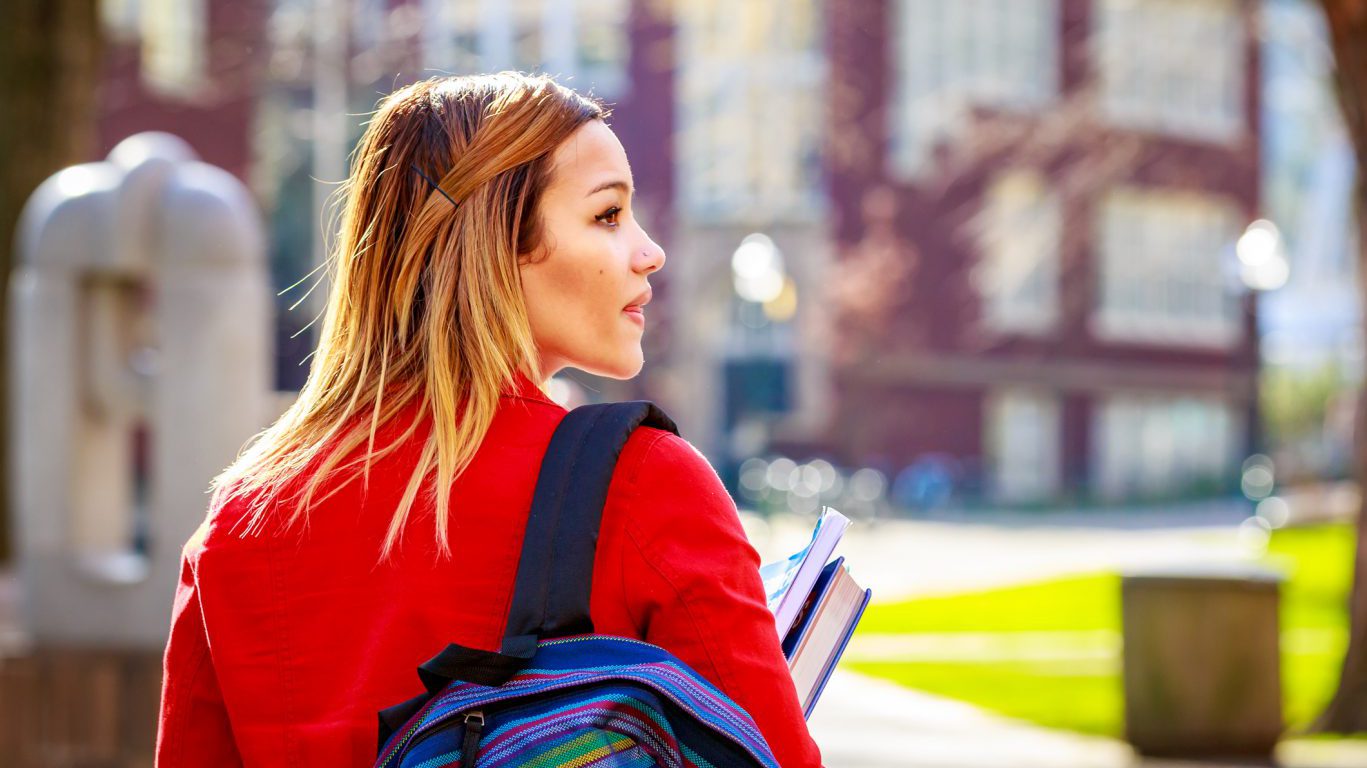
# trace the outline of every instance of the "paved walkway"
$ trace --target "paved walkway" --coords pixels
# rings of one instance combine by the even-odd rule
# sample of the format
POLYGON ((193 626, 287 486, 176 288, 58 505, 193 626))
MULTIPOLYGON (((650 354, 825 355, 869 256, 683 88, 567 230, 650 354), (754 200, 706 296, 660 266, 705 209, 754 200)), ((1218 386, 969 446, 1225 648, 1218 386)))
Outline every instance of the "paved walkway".
MULTIPOLYGON (((1124 741, 1048 729, 993 714, 968 704, 902 688, 892 683, 841 670, 832 678, 809 724, 822 749, 824 762, 829 768, 1190 768, 1209 764, 1176 761, 1139 759, 1124 741)), ((1284 742, 1277 751, 1277 764, 1286 768, 1362 768, 1367 765, 1367 743, 1298 741, 1284 742)), ((1253 766, 1257 763, 1222 764, 1227 768, 1253 766)))
POLYGON ((1131 752, 1123 743, 1046 730, 1005 719, 964 703, 905 689, 892 683, 841 670, 830 682, 809 725, 822 750, 825 764, 831 768, 902 768, 929 766, 948 768, 1097 768, 1126 765, 1131 752))
MULTIPOLYGON (((1257 539, 1240 534, 1238 526, 1227 523, 1180 527, 1118 528, 1043 525, 1027 527, 893 520, 853 524, 842 539, 836 553, 844 556, 857 580, 874 590, 874 599, 881 602, 935 594, 952 594, 1081 573, 1198 564, 1208 565, 1241 561, 1259 553, 1257 539)), ((765 563, 782 558, 804 547, 810 537, 812 521, 786 517, 769 522, 745 516, 746 529, 765 563)))

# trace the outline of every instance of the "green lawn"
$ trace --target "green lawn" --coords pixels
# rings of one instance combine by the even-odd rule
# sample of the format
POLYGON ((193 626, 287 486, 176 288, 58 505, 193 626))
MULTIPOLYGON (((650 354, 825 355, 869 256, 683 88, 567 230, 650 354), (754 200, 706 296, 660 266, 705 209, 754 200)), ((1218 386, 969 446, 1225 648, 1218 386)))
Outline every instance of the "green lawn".
MULTIPOLYGON (((1069 639, 1061 653, 1038 655, 1032 659, 918 659, 914 661, 848 661, 848 667, 926 691, 963 700, 1003 713, 1053 727, 1118 737, 1124 732, 1120 658, 1107 638, 1120 631, 1120 578, 1113 574, 1096 574, 983 592, 870 606, 860 624, 859 635, 934 633, 999 633, 1004 641, 1021 632, 1090 632, 1069 639)), ((1282 592, 1284 714, 1292 731, 1305 726, 1317 714, 1332 693, 1347 636, 1346 602, 1351 578, 1354 530, 1346 524, 1278 530, 1272 537, 1266 559, 1289 574, 1282 592)))

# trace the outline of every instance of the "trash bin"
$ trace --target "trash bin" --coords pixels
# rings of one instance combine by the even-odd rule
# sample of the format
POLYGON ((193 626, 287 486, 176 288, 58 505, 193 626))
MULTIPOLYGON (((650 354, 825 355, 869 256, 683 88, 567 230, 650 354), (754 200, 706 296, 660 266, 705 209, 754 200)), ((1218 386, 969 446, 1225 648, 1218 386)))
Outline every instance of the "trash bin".
POLYGON ((1125 574, 1122 578, 1123 670, 1126 738, 1141 756, 1270 758, 1283 728, 1281 701, 1278 610, 1281 574, 1256 565, 1231 564, 1227 566, 1156 570, 1125 574))

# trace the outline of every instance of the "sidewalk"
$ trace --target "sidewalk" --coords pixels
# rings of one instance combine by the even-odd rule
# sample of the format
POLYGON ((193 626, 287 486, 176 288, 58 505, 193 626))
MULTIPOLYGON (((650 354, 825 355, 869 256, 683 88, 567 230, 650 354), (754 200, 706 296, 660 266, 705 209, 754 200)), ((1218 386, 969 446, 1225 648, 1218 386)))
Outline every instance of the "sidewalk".
MULTIPOLYGON (((1142 759, 1123 741, 1043 728, 990 713, 968 704, 906 689, 892 683, 842 670, 833 676, 811 720, 810 729, 822 749, 824 764, 830 768, 1203 768, 1209 763, 1142 759)), ((1367 765, 1367 742, 1321 742, 1302 740, 1282 743, 1277 752, 1278 765, 1288 768, 1360 768, 1367 765)), ((1252 768, 1256 763, 1223 764, 1221 768, 1252 768)))
MULTIPOLYGON (((1227 523, 1176 527, 1118 528, 1048 525, 1030 527, 903 520, 890 520, 855 524, 846 532, 838 548, 860 583, 872 589, 875 601, 885 602, 920 596, 959 593, 1083 573, 1199 563, 1204 564, 1235 562, 1253 554, 1235 526, 1227 523)), ((785 516, 768 521, 746 514, 742 520, 764 563, 780 559, 804 547, 810 538, 813 520, 785 516)))
POLYGON ((823 750, 823 761, 828 768, 1025 768, 1106 768, 1129 765, 1132 752, 1123 743, 1048 730, 1001 718, 964 703, 902 688, 892 683, 842 670, 832 677, 810 722, 811 731, 823 750))

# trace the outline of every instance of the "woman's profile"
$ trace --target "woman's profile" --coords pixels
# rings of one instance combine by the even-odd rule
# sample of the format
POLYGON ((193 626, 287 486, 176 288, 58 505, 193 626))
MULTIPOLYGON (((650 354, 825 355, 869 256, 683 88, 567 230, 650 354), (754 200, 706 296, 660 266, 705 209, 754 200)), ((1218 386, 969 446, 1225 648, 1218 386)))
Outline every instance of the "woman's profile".
MULTIPOLYGON (((567 366, 621 380, 640 372, 651 276, 667 259, 634 216, 630 166, 600 104, 544 77, 506 73, 435 78, 402 88, 381 101, 353 155, 325 312, 307 382, 292 406, 215 479, 209 514, 185 548, 166 655, 157 749, 158 765, 371 765, 377 753, 376 712, 422 691, 414 669, 447 642, 495 650, 501 641, 539 465, 565 409, 544 394, 545 381, 567 366)), ((819 751, 807 730, 758 574, 759 560, 716 473, 697 450, 671 432, 644 427, 633 433, 619 457, 603 514, 594 564, 590 613, 597 633, 646 640, 671 652, 747 710, 784 768, 820 766, 819 751)))

